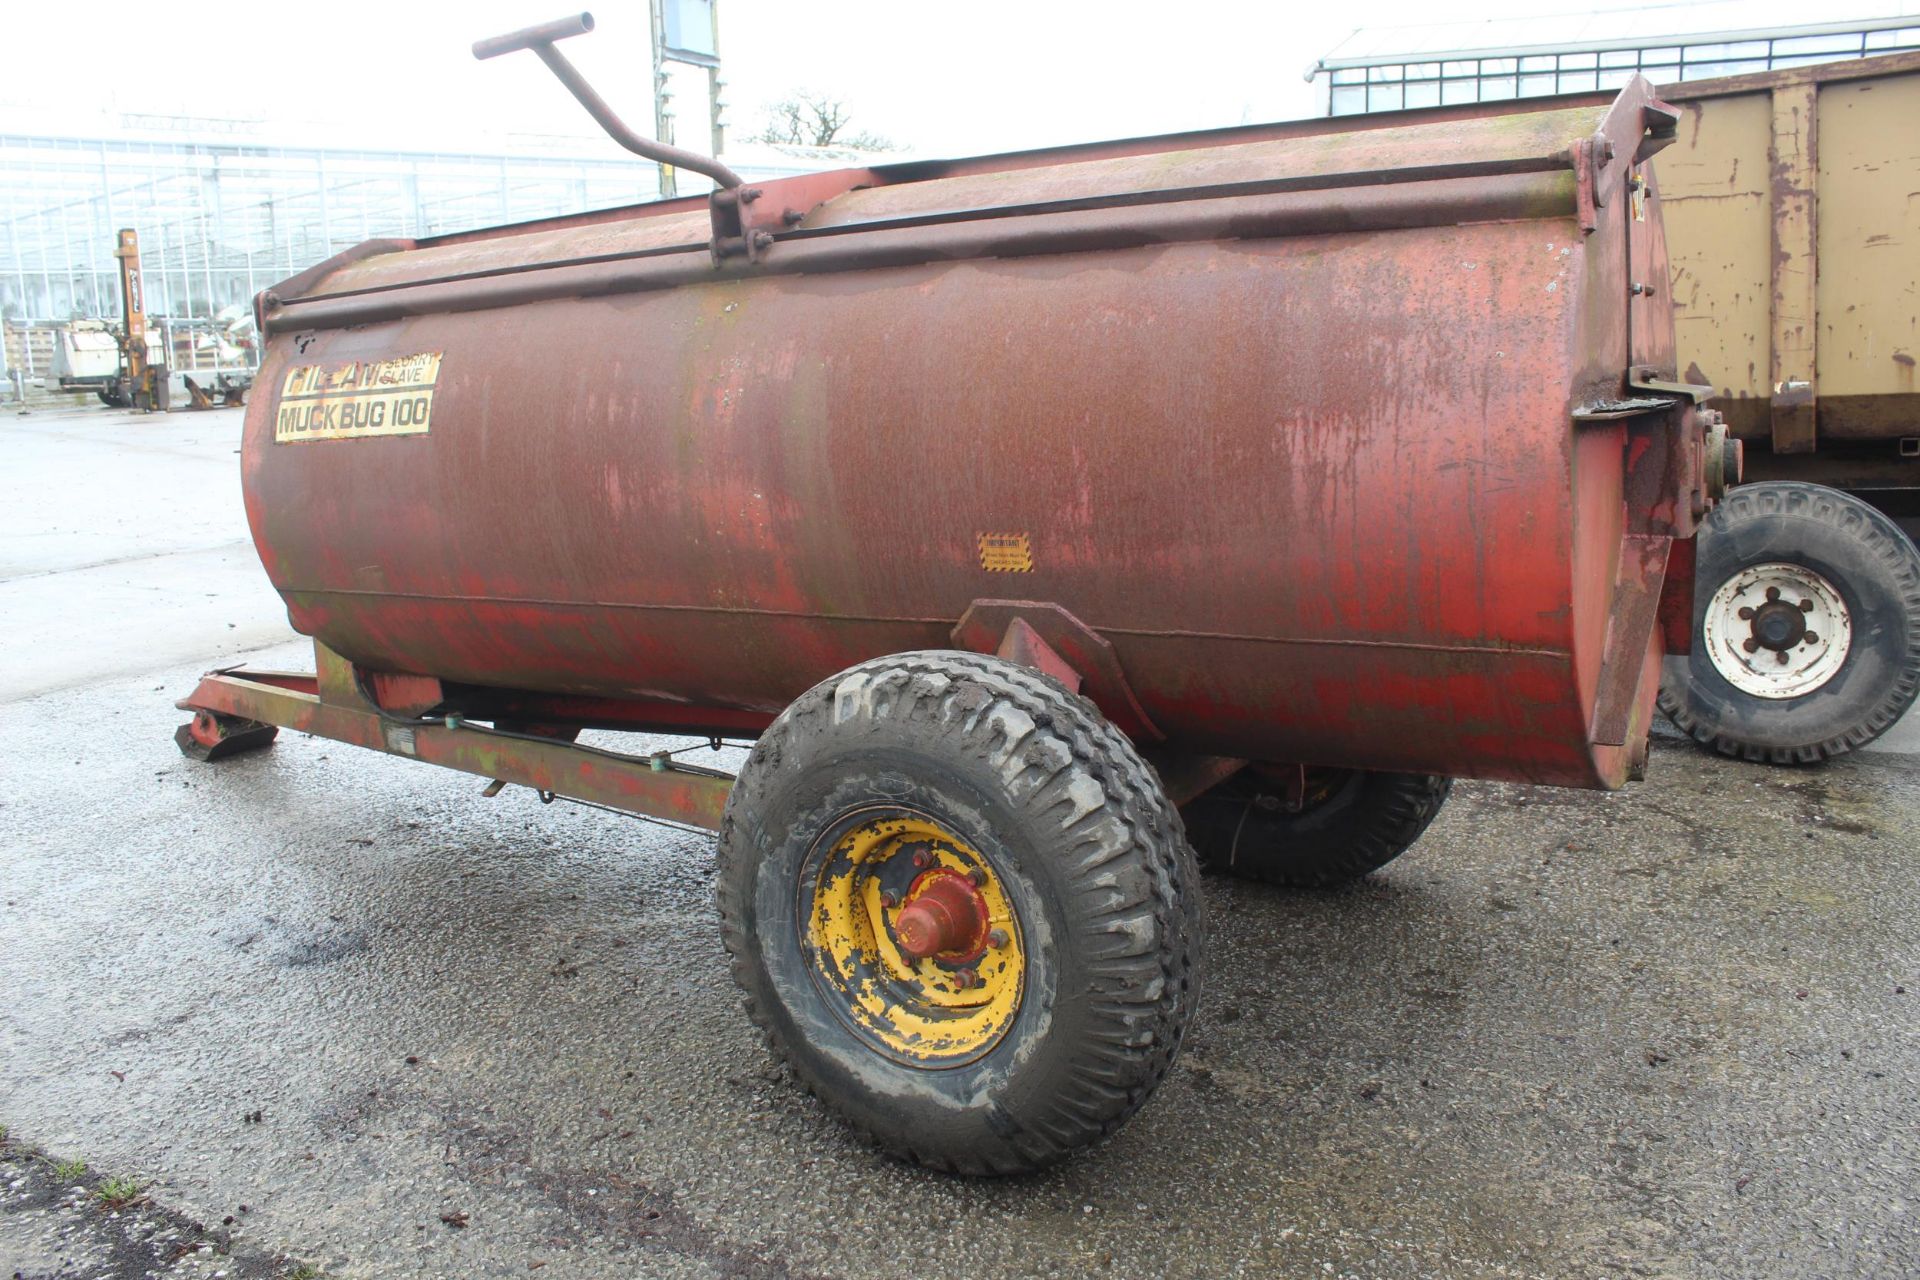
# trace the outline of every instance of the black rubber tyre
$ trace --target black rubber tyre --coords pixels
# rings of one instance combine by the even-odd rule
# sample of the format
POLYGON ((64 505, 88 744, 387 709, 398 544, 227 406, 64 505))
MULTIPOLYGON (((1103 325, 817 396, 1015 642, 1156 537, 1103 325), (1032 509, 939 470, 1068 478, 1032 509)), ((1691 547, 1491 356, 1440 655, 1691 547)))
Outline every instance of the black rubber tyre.
POLYGON ((1692 653, 1667 659, 1659 707, 1682 731, 1725 755, 1779 764, 1812 763, 1842 755, 1869 743, 1900 719, 1920 691, 1920 552, 1888 517, 1840 490, 1799 482, 1768 482, 1738 487, 1717 505, 1699 532, 1692 653), (1702 634, 1706 611, 1718 588, 1748 567, 1772 563, 1799 565, 1818 574, 1837 591, 1851 618, 1851 642, 1844 661, 1824 683, 1795 698, 1767 698, 1737 688, 1715 667, 1702 634))
POLYGON ((977 655, 940 651, 901 654, 864 663, 827 680, 794 702, 758 740, 729 799, 720 833, 718 894, 723 936, 748 1012, 801 1082, 868 1140, 897 1156, 959 1174, 1006 1174, 1048 1165, 1110 1134, 1142 1105, 1167 1072, 1198 1000, 1203 924, 1196 869, 1180 820, 1147 763, 1089 703, 1027 667, 977 655), (1004 1034, 975 1060, 935 1068, 897 1060, 854 1033, 818 975, 802 917, 818 847, 875 805, 924 814, 960 836, 987 860, 1018 916, 1027 978, 1004 1034))
POLYGON ((1325 887, 1355 880, 1385 865, 1409 848, 1435 818, 1451 789, 1450 778, 1354 770, 1309 770, 1305 808, 1288 813, 1279 785, 1250 767, 1188 803, 1183 813, 1200 862, 1213 870, 1274 885, 1301 888, 1325 887))

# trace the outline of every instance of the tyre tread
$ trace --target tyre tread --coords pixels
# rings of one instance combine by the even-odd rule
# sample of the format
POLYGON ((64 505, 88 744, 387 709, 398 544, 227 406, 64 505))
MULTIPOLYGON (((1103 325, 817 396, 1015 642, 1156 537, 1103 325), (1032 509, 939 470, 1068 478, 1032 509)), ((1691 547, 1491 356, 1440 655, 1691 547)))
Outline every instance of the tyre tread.
MULTIPOLYGON (((722 938, 748 1014, 770 1049, 806 1088, 852 1127, 865 1142, 921 1164, 959 1174, 1005 1174, 1049 1164, 1110 1135, 1138 1110, 1169 1071, 1199 997, 1199 963, 1205 928, 1195 867, 1179 815, 1169 803, 1153 770, 1097 710, 1049 677, 1005 661, 958 651, 919 651, 872 660, 840 673, 802 696, 763 734, 727 803, 720 836, 719 906, 722 938), (754 943, 746 927, 748 878, 734 862, 739 817, 755 803, 756 782, 799 746, 814 720, 831 707, 833 689, 856 673, 887 673, 897 695, 871 703, 874 719, 898 715, 901 697, 912 698, 906 715, 945 718, 962 732, 974 732, 1002 703, 1025 714, 1034 727, 1016 740, 997 739, 990 754, 1006 760, 1041 739, 1064 750, 1066 761, 1037 786, 1010 790, 1010 798, 1037 818, 1058 822, 1061 811, 1075 815, 1059 827, 1063 836, 1099 817, 1117 820, 1129 837, 1113 852, 1097 849, 1089 859, 1070 861, 1063 869, 1081 891, 1111 893, 1101 869, 1129 855, 1149 872, 1149 897, 1092 916, 1082 938, 1095 997, 1088 1003, 1109 1021, 1108 1034, 1089 1036, 1072 1047, 1065 1077, 1081 1083, 1078 1092, 1056 1098, 994 1150, 946 1153, 886 1141, 826 1089, 778 1032, 771 1013, 754 994, 754 943), (1083 814, 1063 786, 1082 773, 1100 785, 1102 802, 1083 814), (1159 939, 1159 946, 1111 945, 1112 938, 1144 935, 1159 939), (977 705, 959 705, 968 686, 987 694, 977 705)), ((1082 845, 1098 845, 1093 822, 1082 845)))

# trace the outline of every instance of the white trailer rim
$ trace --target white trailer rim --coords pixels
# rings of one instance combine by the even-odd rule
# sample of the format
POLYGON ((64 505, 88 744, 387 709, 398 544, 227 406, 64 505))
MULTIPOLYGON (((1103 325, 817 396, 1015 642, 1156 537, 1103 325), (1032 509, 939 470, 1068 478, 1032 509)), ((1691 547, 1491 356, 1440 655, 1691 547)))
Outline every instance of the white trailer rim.
POLYGON ((1720 585, 1705 609, 1702 638, 1713 666, 1729 683, 1743 692, 1767 699, 1789 699, 1811 693, 1829 682, 1844 664, 1851 645, 1851 619, 1841 595, 1823 576, 1799 564, 1767 563, 1746 567, 1720 585))

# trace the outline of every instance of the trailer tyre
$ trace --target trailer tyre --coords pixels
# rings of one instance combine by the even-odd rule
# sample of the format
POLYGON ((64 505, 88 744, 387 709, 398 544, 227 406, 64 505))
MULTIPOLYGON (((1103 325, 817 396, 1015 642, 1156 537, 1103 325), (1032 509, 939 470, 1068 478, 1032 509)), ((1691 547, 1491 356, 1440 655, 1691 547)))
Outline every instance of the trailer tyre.
POLYGON ((1699 532, 1692 653, 1668 658, 1659 706, 1680 729, 1726 755, 1774 763, 1812 763, 1847 753, 1869 743, 1901 718, 1920 691, 1920 552, 1887 516, 1845 493, 1804 482, 1771 482, 1737 487, 1715 509, 1699 532))
POLYGON ((718 898, 724 941, 751 1017, 801 1082, 868 1140, 895 1155, 959 1174, 1004 1174, 1046 1166, 1104 1137, 1137 1111, 1167 1072, 1197 1001, 1203 925, 1195 868, 1179 816, 1132 745, 1084 701, 1047 677, 996 658, 923 651, 867 662, 830 678, 794 702, 758 741, 729 799, 720 833, 718 898))
POLYGON ((1284 887, 1321 888, 1356 880, 1392 861, 1412 845, 1436 817, 1451 789, 1451 778, 1357 770, 1308 769, 1303 790, 1291 799, 1276 780, 1252 765, 1190 802, 1183 813, 1200 861, 1209 868, 1235 876, 1284 887))

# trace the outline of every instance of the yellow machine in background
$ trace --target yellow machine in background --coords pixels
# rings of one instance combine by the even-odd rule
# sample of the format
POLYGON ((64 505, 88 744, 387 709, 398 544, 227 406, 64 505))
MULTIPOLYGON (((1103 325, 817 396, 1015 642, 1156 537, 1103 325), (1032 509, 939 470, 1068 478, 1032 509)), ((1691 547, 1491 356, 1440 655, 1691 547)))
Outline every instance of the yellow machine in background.
MULTIPOLYGON (((147 332, 138 238, 133 228, 120 230, 114 255, 119 262, 122 303, 121 327, 115 339, 118 350, 118 372, 97 388, 98 397, 110 407, 166 412, 170 406, 170 370, 164 358, 155 359, 153 341, 147 332)), ((216 373, 213 385, 204 388, 191 376, 182 379, 194 410, 242 405, 247 382, 216 373)))
POLYGON ((120 367, 118 374, 98 390, 101 401, 113 407, 165 412, 171 399, 167 364, 149 359, 143 289, 137 233, 131 228, 120 230, 114 256, 118 259, 122 302, 122 322, 119 335, 120 367))

